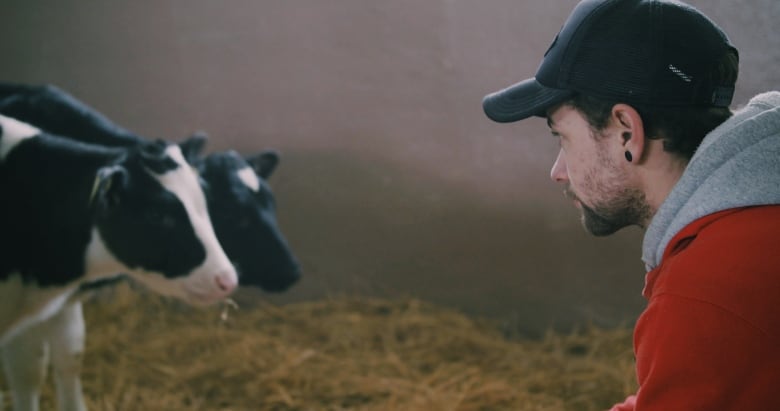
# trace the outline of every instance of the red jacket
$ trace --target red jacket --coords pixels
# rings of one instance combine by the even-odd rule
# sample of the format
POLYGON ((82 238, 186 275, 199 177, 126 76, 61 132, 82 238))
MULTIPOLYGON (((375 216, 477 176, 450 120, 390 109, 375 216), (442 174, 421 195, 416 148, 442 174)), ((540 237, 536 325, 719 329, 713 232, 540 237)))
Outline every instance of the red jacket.
POLYGON ((674 411, 678 410, 759 411, 780 411, 780 206, 757 206, 723 211, 702 218, 690 224, 677 234, 666 248, 661 263, 647 274, 644 295, 648 300, 648 305, 636 324, 634 336, 637 376, 640 387, 636 395, 613 407, 611 411, 674 411))

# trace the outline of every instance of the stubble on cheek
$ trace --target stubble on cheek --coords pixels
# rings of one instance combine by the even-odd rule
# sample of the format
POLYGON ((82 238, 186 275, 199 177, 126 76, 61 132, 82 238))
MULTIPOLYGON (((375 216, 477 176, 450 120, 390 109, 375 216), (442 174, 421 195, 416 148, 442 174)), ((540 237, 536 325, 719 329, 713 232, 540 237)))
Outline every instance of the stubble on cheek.
POLYGON ((584 201, 573 189, 570 183, 564 190, 565 195, 578 205, 582 213, 581 221, 586 231, 596 236, 606 236, 614 233, 622 228, 633 225, 642 225, 650 213, 644 193, 638 189, 627 186, 627 176, 617 167, 606 158, 599 158, 597 162, 600 169, 593 168, 584 174, 582 181, 582 191, 588 193, 589 199, 584 201))

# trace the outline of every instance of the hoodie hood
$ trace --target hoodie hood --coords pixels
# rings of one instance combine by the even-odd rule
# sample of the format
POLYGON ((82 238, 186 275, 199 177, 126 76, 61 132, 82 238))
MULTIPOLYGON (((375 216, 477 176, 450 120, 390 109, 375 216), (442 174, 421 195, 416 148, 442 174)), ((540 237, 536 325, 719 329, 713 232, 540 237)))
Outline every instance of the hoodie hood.
POLYGON ((710 214, 728 209, 749 206, 780 204, 780 92, 768 92, 755 97, 743 108, 705 137, 680 179, 653 218, 644 236, 642 257, 648 271, 654 269, 660 262, 667 245, 676 234, 693 221, 710 214))

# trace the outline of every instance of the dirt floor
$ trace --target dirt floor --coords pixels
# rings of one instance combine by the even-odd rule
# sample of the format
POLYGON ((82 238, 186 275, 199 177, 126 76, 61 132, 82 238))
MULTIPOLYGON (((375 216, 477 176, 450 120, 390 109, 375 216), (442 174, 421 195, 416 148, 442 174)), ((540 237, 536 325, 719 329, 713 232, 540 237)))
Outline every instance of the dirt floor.
MULTIPOLYGON (((83 377, 85 394, 90 411, 173 410, 465 410, 604 410, 635 389, 630 329, 606 330, 591 328, 568 334, 549 333, 539 340, 512 335, 499 324, 464 315, 454 310, 413 299, 392 300, 357 298, 340 298, 281 306, 272 304, 235 308, 228 304, 200 310, 122 287, 110 294, 84 304, 89 332, 83 377)), ((54 409, 52 381, 47 382, 41 409, 54 409)))

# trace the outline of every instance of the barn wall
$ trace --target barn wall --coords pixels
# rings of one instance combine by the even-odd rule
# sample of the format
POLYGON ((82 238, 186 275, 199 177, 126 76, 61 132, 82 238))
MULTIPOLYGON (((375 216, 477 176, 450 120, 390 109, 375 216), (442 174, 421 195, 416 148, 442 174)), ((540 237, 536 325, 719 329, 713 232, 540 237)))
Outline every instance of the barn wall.
MULTIPOLYGON (((481 114, 481 96, 532 74, 541 56, 574 4, 572 0, 524 2, 506 0, 370 1, 195 0, 79 1, 39 2, 8 0, 0 14, 0 80, 58 84, 128 128, 147 135, 178 139, 197 129, 211 134, 210 150, 233 148, 248 154, 270 146, 283 152, 281 167, 271 180, 278 198, 280 223, 304 265, 305 279, 283 296, 248 295, 284 303, 344 294, 414 295, 475 313, 497 317, 532 333, 553 325, 567 327, 590 320, 607 326, 633 320, 642 307, 643 268, 639 261, 641 232, 632 228, 606 239, 593 239, 581 231, 578 214, 548 177, 557 149, 541 119, 510 125, 493 124, 481 114)), ((735 101, 742 105, 751 95, 780 85, 780 49, 773 23, 780 17, 780 1, 755 0, 745 5, 726 0, 693 1, 720 23, 741 51, 742 71, 735 101)))

